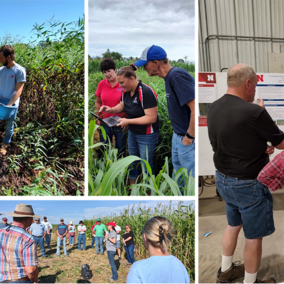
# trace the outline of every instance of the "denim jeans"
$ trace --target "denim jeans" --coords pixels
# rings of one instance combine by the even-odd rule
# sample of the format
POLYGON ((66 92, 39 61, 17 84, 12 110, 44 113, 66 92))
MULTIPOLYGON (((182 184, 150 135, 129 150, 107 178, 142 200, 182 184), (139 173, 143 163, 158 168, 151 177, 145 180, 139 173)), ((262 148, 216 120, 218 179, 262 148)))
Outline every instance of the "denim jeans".
POLYGON ((185 137, 174 133, 172 139, 172 160, 174 171, 175 172, 176 172, 181 168, 186 168, 189 174, 191 170, 191 173, 194 178, 195 176, 195 140, 193 140, 193 143, 189 145, 183 145, 181 140, 185 137))
POLYGON ((45 238, 45 242, 48 248, 50 248, 50 243, 51 235, 50 234, 46 234, 45 238))
POLYGON ((116 251, 107 251, 108 259, 109 259, 109 263, 111 267, 112 273, 112 278, 113 280, 117 280, 118 278, 117 270, 114 259, 114 254, 115 256, 116 251))
POLYGON ((128 246, 124 246, 127 256, 128 262, 133 264, 135 262, 134 255, 134 244, 132 244, 128 246))
POLYGON ((83 244, 83 250, 85 250, 85 241, 86 239, 85 234, 79 234, 78 237, 78 250, 81 250, 81 241, 83 244))
POLYGON ((60 252, 61 241, 62 243, 63 241, 63 245, 64 253, 67 257, 69 255, 67 255, 66 240, 66 236, 63 237, 63 239, 62 241, 58 235, 57 240, 57 256, 59 256, 60 252))
POLYGON ((273 203, 272 196, 268 188, 256 179, 243 180, 227 176, 217 171, 216 174, 216 186, 219 193, 226 202, 226 211, 228 223, 231 226, 237 226, 242 225, 245 236, 248 239, 258 239, 271 234, 275 231, 273 217, 273 203))
POLYGON ((70 235, 70 240, 69 244, 72 245, 74 245, 74 241, 75 237, 70 235))
POLYGON ((99 253, 99 248, 100 246, 100 250, 103 255, 103 247, 102 245, 103 241, 103 237, 97 237, 96 235, 95 239, 96 245, 96 253, 99 253))
POLYGON ((93 235, 92 240, 91 248, 92 247, 93 249, 95 241, 95 237, 93 235))
POLYGON ((41 251, 43 257, 45 257, 45 252, 44 243, 44 239, 43 237, 39 237, 33 236, 33 237, 35 240, 37 246, 37 243, 40 247, 41 251))
POLYGON ((105 124, 104 123, 103 127, 106 132, 106 139, 105 141, 102 134, 100 130, 100 142, 103 142, 108 143, 108 137, 111 142, 112 142, 112 138, 114 135, 115 139, 115 146, 118 150, 118 155, 121 155, 119 156, 123 157, 125 156, 126 148, 127 137, 127 133, 123 133, 122 128, 120 127, 110 127, 105 124))
MULTIPOLYGON (((158 143, 159 133, 159 131, 158 131, 154 133, 145 135, 141 134, 136 134, 132 132, 129 129, 128 134, 128 149, 129 155, 134 155, 139 157, 142 159, 147 160, 151 167, 153 173, 155 149, 158 143)), ((129 174, 129 178, 131 179, 135 179, 139 176, 141 172, 141 167, 137 168, 139 161, 136 161, 131 164, 131 169, 129 174)), ((147 169, 146 172, 147 174, 147 169)))
POLYGON ((4 143, 7 144, 11 143, 11 141, 13 134, 14 126, 14 122, 17 116, 18 107, 15 111, 14 115, 13 115, 7 120, 5 120, 5 134, 3 140, 4 143))

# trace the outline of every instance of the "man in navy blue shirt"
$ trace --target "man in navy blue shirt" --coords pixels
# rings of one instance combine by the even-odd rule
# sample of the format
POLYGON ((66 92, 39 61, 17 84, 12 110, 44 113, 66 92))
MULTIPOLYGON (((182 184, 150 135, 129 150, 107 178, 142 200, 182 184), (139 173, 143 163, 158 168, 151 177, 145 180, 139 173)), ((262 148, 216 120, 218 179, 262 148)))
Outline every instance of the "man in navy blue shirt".
POLYGON ((172 67, 169 63, 165 50, 158 46, 153 45, 153 46, 147 48, 142 52, 141 59, 134 64, 138 67, 143 66, 143 69, 146 70, 149 76, 158 76, 164 79, 165 83, 166 92, 169 115, 174 132, 172 140, 172 161, 175 173, 181 168, 186 168, 195 178, 195 79, 183 68, 172 67))
POLYGON ((67 253, 66 242, 66 236, 68 232, 68 227, 65 223, 64 225, 64 219, 62 218, 60 219, 60 223, 57 227, 57 257, 59 257, 60 251, 61 242, 63 242, 64 255, 67 257, 68 257, 67 253))

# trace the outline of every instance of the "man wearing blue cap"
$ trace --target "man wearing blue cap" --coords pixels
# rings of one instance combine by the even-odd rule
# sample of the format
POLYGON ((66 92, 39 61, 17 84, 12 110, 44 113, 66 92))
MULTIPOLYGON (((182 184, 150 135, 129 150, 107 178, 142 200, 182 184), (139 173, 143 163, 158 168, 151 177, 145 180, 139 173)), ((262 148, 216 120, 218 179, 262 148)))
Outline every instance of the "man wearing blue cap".
POLYGON ((134 64, 138 67, 143 67, 147 72, 149 76, 158 76, 164 79, 166 92, 169 115, 174 132, 172 139, 172 160, 175 173, 181 168, 186 168, 195 178, 195 80, 185 69, 171 66, 167 57, 165 50, 158 46, 153 45, 147 48, 142 52, 141 59, 134 64))

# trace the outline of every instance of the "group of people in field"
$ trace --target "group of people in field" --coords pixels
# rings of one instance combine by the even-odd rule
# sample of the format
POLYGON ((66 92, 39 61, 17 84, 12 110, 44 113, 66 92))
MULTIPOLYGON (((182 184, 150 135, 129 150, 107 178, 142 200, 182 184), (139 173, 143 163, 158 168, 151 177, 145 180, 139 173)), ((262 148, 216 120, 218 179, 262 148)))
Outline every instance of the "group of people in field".
MULTIPOLYGON (((126 253, 128 261, 125 265, 131 265, 127 278, 127 283, 189 283, 190 281, 187 270, 179 259, 170 254, 169 250, 171 241, 174 236, 174 229, 172 223, 164 217, 157 216, 148 220, 145 225, 139 236, 134 236, 129 224, 125 225, 125 232, 122 236, 122 243, 126 253), (135 261, 134 254, 134 239, 142 237, 144 245, 149 252, 150 257, 146 259, 135 261)), ((8 224, 7 220, 3 221, 4 226, 0 225, 0 263, 5 265, 0 265, 0 282, 19 283, 38 283, 38 259, 36 247, 38 243, 42 253, 42 258, 46 257, 43 241, 46 237, 48 247, 50 248, 50 238, 52 226, 45 216, 43 222, 40 222, 40 216, 35 214, 31 205, 22 204, 18 204, 13 212, 5 214, 13 217, 13 224, 8 224)), ((108 280, 111 282, 119 281, 119 277, 114 259, 117 250, 119 260, 121 259, 120 240, 121 227, 117 225, 115 221, 110 222, 104 225, 99 218, 91 228, 93 237, 92 248, 95 241, 97 254, 104 253, 102 244, 105 239, 108 259, 111 267, 112 275, 108 280)), ((57 257, 59 257, 61 243, 63 245, 65 257, 68 257, 66 245, 66 240, 69 234, 69 245, 73 246, 75 242, 75 233, 78 233, 78 249, 81 250, 81 243, 83 243, 83 250, 85 250, 86 231, 88 230, 82 220, 77 227, 71 222, 67 226, 62 218, 56 230, 57 238, 57 257)))
MULTIPOLYGON (((137 78, 136 71, 138 67, 142 67, 147 72, 149 76, 158 76, 164 79, 168 110, 171 123, 174 133, 172 139, 172 161, 174 170, 173 174, 181 168, 187 169, 188 173, 195 177, 195 80, 185 69, 171 66, 164 49, 154 45, 145 49, 142 54, 140 60, 129 66, 125 66, 117 70, 115 63, 112 59, 108 58, 103 60, 100 65, 100 69, 106 78, 98 83, 96 94, 95 109, 101 116, 104 119, 115 115, 120 117, 116 126, 110 128, 105 122, 102 126, 106 133, 106 140, 101 132, 100 135, 100 142, 112 141, 115 136, 115 146, 118 150, 119 155, 123 158, 126 154, 126 150, 127 132, 128 134, 128 154, 137 156, 148 161, 154 174, 154 165, 155 149, 159 141, 159 122, 157 94, 153 88, 147 85, 137 78)), ((134 184, 141 172, 141 167, 138 166, 138 160, 132 163, 129 175, 129 183, 134 184)))

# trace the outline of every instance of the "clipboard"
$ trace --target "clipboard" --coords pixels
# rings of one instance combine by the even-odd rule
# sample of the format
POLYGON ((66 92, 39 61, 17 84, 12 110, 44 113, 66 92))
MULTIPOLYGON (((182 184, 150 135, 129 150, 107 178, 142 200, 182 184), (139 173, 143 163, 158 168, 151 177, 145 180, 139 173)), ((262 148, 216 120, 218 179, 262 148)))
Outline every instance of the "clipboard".
POLYGON ((119 123, 118 121, 121 117, 115 115, 110 117, 108 117, 104 119, 103 119, 96 114, 92 112, 89 112, 93 115, 101 122, 105 124, 110 127, 114 127, 115 126, 119 123))

